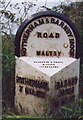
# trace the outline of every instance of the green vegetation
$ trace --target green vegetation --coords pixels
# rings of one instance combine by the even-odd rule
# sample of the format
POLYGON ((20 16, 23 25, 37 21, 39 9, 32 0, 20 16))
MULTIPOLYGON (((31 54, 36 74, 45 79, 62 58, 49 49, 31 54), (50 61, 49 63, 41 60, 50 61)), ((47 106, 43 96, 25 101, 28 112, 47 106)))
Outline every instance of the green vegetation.
POLYGON ((14 37, 13 36, 9 36, 5 35, 6 36, 2 36, 2 54, 3 52, 2 59, 2 85, 3 95, 2 93, 3 103, 4 103, 8 105, 10 106, 8 107, 13 107, 14 103, 14 93, 15 95, 14 91, 14 87, 15 77, 14 79, 15 75, 15 69, 14 71, 15 67, 15 61, 14 46, 14 37))
MULTIPOLYGON (((3 59, 2 64, 2 79, 3 87, 2 85, 3 91, 3 97, 2 95, 3 101, 2 99, 3 107, 3 120, 11 120, 12 118, 16 120, 17 119, 30 119, 28 120, 36 119, 34 120, 38 119, 39 120, 39 118, 34 118, 27 116, 18 116, 16 112, 13 107, 14 107, 14 98, 15 92, 14 94, 15 76, 15 48, 14 43, 15 35, 14 37, 11 33, 11 28, 8 28, 10 31, 10 35, 9 35, 5 32, 4 31, 4 24, 2 23, 0 24, 3 24, 3 28, 2 33, 6 34, 2 36, 2 50, 3 54, 2 59, 3 59)), ((53 119, 55 120, 60 117, 60 120, 64 118, 64 119, 69 118, 69 119, 73 118, 77 120, 78 117, 82 115, 83 115, 83 39, 82 41, 83 37, 83 0, 82 2, 78 2, 75 4, 73 4, 73 3, 66 6, 61 4, 61 5, 57 7, 53 7, 52 9, 47 8, 44 6, 42 7, 46 10, 52 10, 56 12, 60 12, 60 10, 65 14, 71 18, 75 23, 79 31, 81 38, 81 64, 80 81, 79 99, 77 103, 77 104, 74 105, 70 104, 66 106, 63 106, 58 113, 54 116, 58 118, 53 119)), ((4 18, 5 16, 7 21, 8 20, 9 21, 8 24, 8 26, 10 21, 11 21, 12 25, 14 23, 16 23, 20 25, 22 21, 23 21, 27 14, 24 14, 26 15, 15 20, 15 15, 10 11, 9 13, 8 10, 6 8, 7 6, 5 5, 6 6, 5 9, 2 9, 5 11, 0 11, 1 16, 2 15, 4 14, 4 18)), ((50 120, 50 118, 47 118, 49 117, 45 115, 43 119, 42 117, 42 120, 50 120)), ((20 11, 20 9, 17 9, 18 7, 18 3, 16 7, 16 10, 20 11)), ((82 120, 83 118, 79 117, 81 118, 78 120, 82 120)), ((13 5, 9 3, 11 6, 13 5)), ((29 11, 25 12, 28 13, 28 12, 29 11)), ((52 117, 51 120, 53 120, 52 117)), ((4 6, 4 2, 3 5, 4 6)), ((6 22, 5 24, 7 24, 6 22)), ((6 30, 7 31, 7 27, 6 30)))
POLYGON ((83 109, 80 107, 83 107, 83 99, 79 99, 78 104, 76 103, 71 104, 64 106, 62 106, 62 107, 53 118, 53 116, 43 116, 42 118, 30 116, 18 115, 20 116, 13 114, 15 113, 10 113, 3 116, 4 120, 7 120, 5 119, 10 120, 11 118, 15 118, 13 119, 17 118, 22 119, 26 119, 26 118, 30 120, 32 119, 36 119, 34 120, 38 119, 41 120, 39 119, 44 120, 44 119, 47 120, 51 120, 55 119, 53 120, 59 119, 57 120, 61 119, 59 120, 64 120, 68 118, 69 120, 73 120, 71 119, 74 118, 74 120, 76 119, 76 120, 81 116, 83 115, 83 109))

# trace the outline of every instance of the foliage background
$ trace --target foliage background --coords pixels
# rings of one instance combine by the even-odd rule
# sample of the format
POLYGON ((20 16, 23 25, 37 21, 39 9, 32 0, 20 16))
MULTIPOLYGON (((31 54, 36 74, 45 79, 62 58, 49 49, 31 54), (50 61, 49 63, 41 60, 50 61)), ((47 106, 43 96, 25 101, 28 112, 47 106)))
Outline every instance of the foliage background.
MULTIPOLYGON (((19 3, 14 4, 11 3, 11 0, 7 3, 4 1, 0 1, 0 19, 1 17, 0 23, 2 27, 1 26, 2 38, 2 54, 3 52, 2 61, 2 96, 3 110, 3 114, 5 115, 9 114, 12 115, 17 114, 15 111, 14 107, 15 85, 15 48, 14 44, 15 38, 15 34, 13 34, 13 30, 18 28, 20 24, 24 21, 24 19, 28 17, 29 11, 31 8, 36 6, 36 4, 32 2, 27 3, 25 2, 20 3, 22 5, 19 5, 19 3), (23 8, 22 11, 23 11, 21 14, 21 7, 23 8), (13 27, 15 26, 16 28, 13 27)), ((71 105, 71 107, 67 106, 66 106, 59 111, 60 113, 56 115, 56 116, 71 117, 79 116, 83 114, 83 77, 83 1, 73 2, 75 3, 68 1, 66 4, 62 2, 57 6, 55 5, 54 7, 50 8, 46 6, 46 2, 45 5, 38 8, 35 12, 41 11, 52 10, 59 13, 62 13, 69 17, 76 25, 80 35, 81 46, 81 52, 80 59, 81 57, 80 75, 80 84, 79 97, 79 101, 77 105, 76 111, 75 113, 74 106, 71 105)))

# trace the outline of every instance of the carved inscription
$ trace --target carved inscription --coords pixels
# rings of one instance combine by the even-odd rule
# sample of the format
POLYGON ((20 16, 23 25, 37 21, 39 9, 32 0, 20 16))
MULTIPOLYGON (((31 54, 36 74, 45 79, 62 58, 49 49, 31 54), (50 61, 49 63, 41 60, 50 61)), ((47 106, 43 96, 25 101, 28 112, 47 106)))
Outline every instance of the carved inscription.
POLYGON ((72 86, 77 84, 77 77, 74 77, 63 81, 62 80, 58 81, 55 81, 55 89, 57 89, 68 86, 72 86))
POLYGON ((64 62, 62 61, 46 61, 42 60, 44 61, 34 61, 34 64, 39 64, 39 67, 44 68, 59 68, 59 66, 55 64, 57 63, 58 64, 62 64, 64 62))
POLYGON ((69 50, 70 57, 73 57, 74 55, 75 47, 74 43, 74 39, 69 39, 70 45, 70 52, 69 50))
POLYGON ((23 88, 24 86, 22 85, 26 85, 25 88, 25 92, 26 96, 27 94, 42 98, 45 98, 46 94, 49 89, 49 83, 47 81, 41 80, 36 80, 28 78, 21 77, 17 76, 16 78, 16 82, 22 84, 20 85, 19 86, 19 92, 21 92, 22 94, 23 88))
POLYGON ((46 51, 42 50, 44 51, 38 50, 36 52, 37 57, 38 56, 55 56, 60 57, 62 54, 62 52, 57 50, 58 51, 46 51))
POLYGON ((37 32, 37 37, 40 38, 59 38, 60 36, 60 34, 58 33, 54 33, 50 32, 52 33, 43 32, 45 33, 37 32))
POLYGON ((60 98, 61 102, 62 105, 75 100, 75 96, 74 91, 75 93, 74 88, 77 83, 77 79, 78 79, 76 75, 76 77, 70 78, 63 81, 62 80, 58 81, 55 81, 55 89, 58 97, 60 98))
POLYGON ((26 95, 28 94, 42 98, 45 98, 46 94, 45 92, 39 90, 35 90, 34 88, 25 87, 25 91, 26 95))
MULTIPOLYGON (((27 54, 27 48, 28 38, 30 37, 30 33, 39 26, 41 27, 41 25, 47 24, 49 27, 49 24, 54 24, 56 28, 57 25, 58 26, 66 32, 64 33, 66 33, 69 40, 69 45, 67 45, 67 47, 64 47, 65 42, 64 44, 63 42, 63 49, 67 48, 69 46, 70 50, 69 48, 69 56, 71 57, 75 57, 75 51, 76 53, 75 48, 76 50, 75 46, 76 42, 75 44, 75 38, 71 29, 65 22, 57 18, 51 17, 47 16, 49 17, 44 18, 42 17, 38 19, 37 19, 30 23, 30 24, 27 28, 23 33, 21 39, 22 40, 21 45, 21 47, 20 51, 21 49, 21 54, 22 56, 26 56, 27 54)), ((47 39, 53 40, 52 39, 56 40, 61 39, 62 42, 62 40, 65 41, 59 37, 61 37, 61 35, 59 34, 62 34, 55 31, 57 30, 49 32, 47 31, 49 30, 45 31, 41 31, 37 30, 34 36, 37 38, 35 39, 43 39, 44 37, 44 40, 47 39)), ((44 51, 46 50, 38 49, 40 50, 36 50, 36 56, 54 56, 59 57, 63 55, 64 55, 63 51, 60 50, 52 51, 49 49, 49 51, 44 51)))
MULTIPOLYGON (((23 93, 21 92, 23 92, 23 87, 25 90, 25 94, 27 95, 31 95, 42 98, 46 98, 45 97, 47 93, 48 90, 49 92, 49 83, 46 81, 35 80, 27 78, 17 76, 16 78, 16 82, 19 83, 19 92, 23 93), (22 85, 26 85, 25 87, 22 85)), ((63 104, 64 101, 63 101, 65 97, 68 102, 68 100, 70 101, 75 98, 74 91, 74 87, 77 83, 77 79, 79 78, 75 77, 74 77, 66 80, 55 81, 55 85, 54 87, 56 91, 57 96, 58 96, 63 104)))

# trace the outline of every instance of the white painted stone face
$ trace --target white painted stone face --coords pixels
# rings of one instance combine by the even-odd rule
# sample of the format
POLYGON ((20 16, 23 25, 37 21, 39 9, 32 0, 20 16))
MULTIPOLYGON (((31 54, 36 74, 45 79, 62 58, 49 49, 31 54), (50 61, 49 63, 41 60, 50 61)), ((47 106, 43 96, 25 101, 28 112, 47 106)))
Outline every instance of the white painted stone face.
MULTIPOLYGON (((38 57, 37 52, 37 51, 41 51, 39 56, 46 56, 50 57, 51 56, 55 56, 56 58, 59 57, 64 58, 62 57, 75 57, 76 51, 76 39, 74 34, 72 30, 68 24, 58 18, 47 16, 49 17, 44 17, 38 18, 30 23, 24 30, 21 37, 20 47, 23 52, 23 50, 24 48, 26 52, 26 56, 31 57, 38 57), (73 49, 74 55, 72 56, 70 54, 71 49, 73 49), (39 24, 41 23, 39 21, 43 22, 43 24, 39 24), (44 50, 44 55, 42 55, 42 53, 44 50), (51 55, 49 51, 52 51, 52 53, 51 55), (29 31, 32 30, 30 33, 30 35, 28 31, 29 31), (35 24, 37 24, 36 27, 35 26, 34 28, 35 24), (55 23, 52 22, 56 21, 55 22, 55 23), (28 38, 25 37, 28 36, 28 38)), ((21 56, 21 51, 20 54, 21 56)))
POLYGON ((16 63, 15 84, 15 104, 17 108, 20 113, 27 114, 31 116, 38 116, 39 114, 39 117, 43 116, 48 113, 51 114, 55 114, 62 105, 68 104, 77 100, 78 99, 79 81, 79 68, 80 60, 75 58, 79 58, 79 52, 78 47, 79 49, 79 43, 78 39, 79 39, 77 32, 73 23, 64 16, 59 15, 48 11, 48 13, 44 14, 44 16, 43 17, 41 13, 37 15, 32 16, 32 17, 29 21, 26 19, 23 24, 18 31, 16 37, 16 55, 21 57, 16 57, 16 63))
POLYGON ((41 58, 35 57, 21 57, 18 59, 22 60, 28 64, 32 66, 42 72, 49 76, 51 76, 55 74, 59 71, 63 69, 63 68, 67 66, 73 62, 77 61, 76 60, 75 58, 60 58, 52 57, 48 58, 40 57, 41 58))
POLYGON ((79 59, 71 58, 58 58, 54 57, 48 58, 43 57, 39 58, 33 57, 19 57, 21 58, 16 58, 16 86, 15 93, 16 91, 15 100, 15 104, 20 112, 22 112, 22 110, 25 114, 34 115, 36 116, 38 113, 40 117, 41 116, 45 114, 45 111, 46 107, 49 107, 49 108, 51 112, 55 111, 51 108, 53 108, 53 104, 50 100, 54 99, 56 104, 54 106, 54 110, 55 108, 57 111, 56 105, 57 104, 60 106, 68 102, 70 102, 74 99, 75 100, 77 100, 78 96, 78 92, 79 76, 79 59), (49 105, 47 106, 46 105, 47 103, 49 105), (64 101, 65 99, 65 102, 64 101))

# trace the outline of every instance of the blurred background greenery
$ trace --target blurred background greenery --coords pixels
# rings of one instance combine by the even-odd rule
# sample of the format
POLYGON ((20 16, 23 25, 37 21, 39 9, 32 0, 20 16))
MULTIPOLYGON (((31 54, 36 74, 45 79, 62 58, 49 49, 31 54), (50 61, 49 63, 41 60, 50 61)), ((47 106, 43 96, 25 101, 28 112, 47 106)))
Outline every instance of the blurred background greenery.
MULTIPOLYGON (((19 28, 19 26, 24 20, 27 16, 28 10, 32 7, 36 5, 33 2, 28 4, 27 5, 29 6, 24 6, 26 5, 22 2, 23 7, 25 8, 23 12, 25 13, 23 17, 22 16, 21 14, 19 18, 14 17, 16 16, 16 12, 15 15, 10 9, 10 11, 7 9, 10 4, 10 8, 11 7, 16 9, 16 11, 20 11, 19 3, 14 4, 16 5, 11 4, 11 0, 8 4, 4 2, 1 2, 0 0, 0 5, 2 9, 1 11, 0 9, 0 17, 2 17, 2 19, 0 22, 2 26, 2 30, 1 28, 2 34, 2 54, 3 52, 2 59, 2 91, 3 89, 2 95, 3 111, 3 115, 7 117, 2 117, 4 118, 8 117, 9 114, 9 118, 14 117, 12 116, 16 117, 14 108, 14 104, 15 88, 15 44, 14 46, 15 39, 15 35, 13 35, 11 29, 13 28, 8 26, 10 26, 10 24, 17 24, 19 28), (3 22, 3 15, 5 19, 4 24, 3 22), (5 25, 5 24, 7 24, 6 28, 5 25), (9 31, 8 33, 6 32, 9 31), (26 8, 26 12, 25 10, 26 8)), ((45 6, 41 6, 41 9, 38 10, 52 10, 56 12, 64 14, 67 16, 75 23, 80 35, 80 39, 81 45, 80 44, 81 51, 80 60, 81 58, 80 65, 80 82, 79 87, 80 85, 79 94, 79 98, 78 103, 76 107, 76 111, 74 108, 76 106, 72 106, 72 103, 70 106, 66 106, 62 107, 58 114, 57 113, 56 117, 61 117, 65 118, 70 117, 68 118, 74 117, 78 117, 82 115, 83 115, 83 1, 79 2, 71 2, 68 4, 62 4, 62 2, 61 1, 60 5, 52 7, 52 8, 47 7, 45 3, 45 6)), ((18 118, 20 117, 18 116, 17 116, 18 118)), ((19 116, 22 117, 24 116, 19 116)), ((20 12, 19 13, 20 15, 20 12)))

